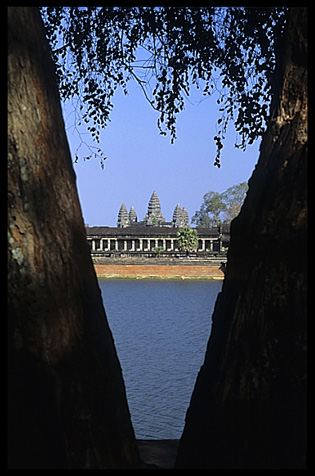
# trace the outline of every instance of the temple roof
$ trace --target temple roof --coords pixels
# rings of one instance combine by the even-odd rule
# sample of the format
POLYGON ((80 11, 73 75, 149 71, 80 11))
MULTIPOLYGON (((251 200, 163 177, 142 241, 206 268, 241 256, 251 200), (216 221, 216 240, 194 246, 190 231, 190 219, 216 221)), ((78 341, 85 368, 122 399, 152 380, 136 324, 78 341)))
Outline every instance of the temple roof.
MULTIPOLYGON (((100 226, 86 227, 87 236, 106 236, 110 237, 129 236, 137 237, 138 236, 145 237, 149 238, 155 236, 167 237, 168 236, 176 238, 177 233, 180 228, 150 226, 134 225, 134 226, 123 228, 100 226)), ((217 237, 219 234, 219 230, 216 226, 215 228, 196 228, 199 237, 217 237)), ((223 234, 229 234, 229 225, 223 225, 222 230, 223 234)))

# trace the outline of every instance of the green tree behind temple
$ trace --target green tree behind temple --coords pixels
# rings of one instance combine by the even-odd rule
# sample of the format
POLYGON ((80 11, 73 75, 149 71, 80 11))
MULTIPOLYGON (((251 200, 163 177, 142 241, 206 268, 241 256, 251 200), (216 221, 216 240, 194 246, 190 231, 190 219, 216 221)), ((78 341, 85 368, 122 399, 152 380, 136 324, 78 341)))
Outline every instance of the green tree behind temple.
POLYGON ((246 196, 248 190, 248 186, 247 182, 243 182, 237 185, 234 185, 221 194, 222 199, 226 206, 227 207, 224 213, 224 222, 231 222, 239 213, 246 196))
POLYGON ((198 212, 197 210, 192 218, 192 223, 194 223, 198 226, 208 227, 217 226, 223 222, 228 223, 232 221, 239 213, 247 192, 248 186, 246 182, 243 182, 239 184, 229 187, 226 191, 221 194, 217 192, 210 191, 205 194, 203 198, 203 201, 198 212))
POLYGON ((199 211, 196 211, 195 215, 192 218, 192 223, 194 223, 198 226, 208 227, 217 226, 222 222, 221 218, 222 214, 227 208, 225 203, 223 202, 221 194, 213 191, 209 191, 204 195, 202 204, 199 211))

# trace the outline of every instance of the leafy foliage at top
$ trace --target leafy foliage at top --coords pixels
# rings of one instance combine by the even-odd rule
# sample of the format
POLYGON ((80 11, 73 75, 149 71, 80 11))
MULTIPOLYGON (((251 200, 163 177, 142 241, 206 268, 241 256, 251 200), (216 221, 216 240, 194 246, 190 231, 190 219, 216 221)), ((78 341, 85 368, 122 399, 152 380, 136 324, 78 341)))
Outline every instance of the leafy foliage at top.
POLYGON ((108 123, 113 105, 113 96, 119 85, 127 95, 129 80, 135 80, 140 86, 144 95, 154 109, 159 112, 158 127, 161 134, 166 135, 168 130, 172 143, 176 137, 176 115, 183 110, 192 86, 201 88, 204 96, 217 92, 220 115, 217 122, 215 165, 220 166, 220 155, 229 122, 233 121, 240 137, 236 146, 245 149, 247 144, 251 144, 264 132, 268 118, 272 87, 272 79, 276 61, 275 46, 282 36, 288 10, 281 7, 272 8, 206 7, 42 7, 41 11, 57 72, 61 100, 77 99, 78 121, 84 121, 94 139, 99 142, 100 132, 108 123))

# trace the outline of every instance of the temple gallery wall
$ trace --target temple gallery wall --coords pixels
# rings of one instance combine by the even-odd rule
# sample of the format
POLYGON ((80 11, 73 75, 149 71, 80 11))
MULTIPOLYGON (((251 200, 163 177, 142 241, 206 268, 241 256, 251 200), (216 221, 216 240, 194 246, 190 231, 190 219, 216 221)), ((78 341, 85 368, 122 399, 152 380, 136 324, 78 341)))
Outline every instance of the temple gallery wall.
MULTIPOLYGON (((162 214, 160 201, 155 191, 154 191, 149 201, 146 215, 142 221, 138 221, 136 212, 133 205, 128 213, 126 206, 122 204, 118 214, 117 227, 97 226, 92 227, 86 226, 87 239, 93 256, 153 256, 156 248, 162 248, 162 255, 175 256, 181 254, 177 243, 177 233, 180 228, 189 227, 189 218, 188 213, 185 207, 181 208, 179 204, 175 207, 172 220, 173 221, 167 222, 162 214)), ((224 253, 229 246, 230 236, 230 226, 226 224, 218 227, 208 228, 197 228, 198 236, 198 246, 195 254, 203 256, 224 253)))

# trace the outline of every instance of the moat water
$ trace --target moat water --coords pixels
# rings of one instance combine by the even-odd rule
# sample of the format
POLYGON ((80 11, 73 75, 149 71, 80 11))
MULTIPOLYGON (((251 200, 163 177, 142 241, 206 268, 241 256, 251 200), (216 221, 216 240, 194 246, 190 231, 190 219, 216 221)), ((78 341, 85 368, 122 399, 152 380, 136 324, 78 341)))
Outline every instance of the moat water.
POLYGON ((203 363, 207 344, 211 329, 211 316, 217 295, 222 286, 222 281, 165 281, 143 280, 106 280, 98 279, 110 327, 113 334, 124 377, 129 407, 136 437, 140 439, 180 439, 183 430, 186 413, 199 369, 203 363))

